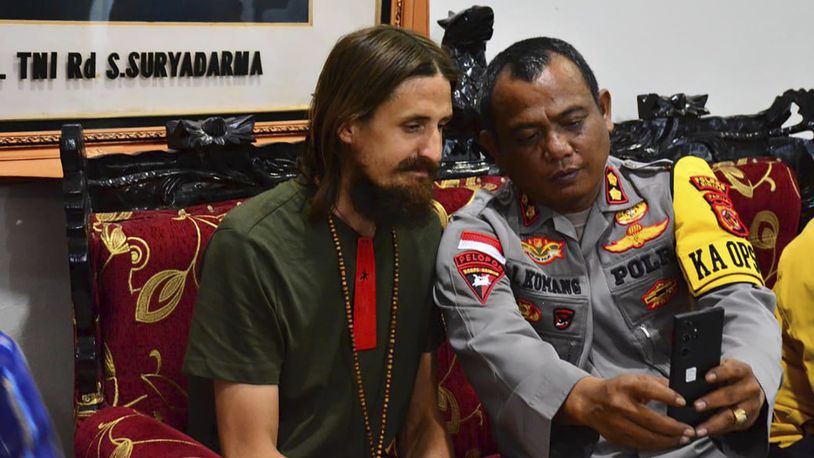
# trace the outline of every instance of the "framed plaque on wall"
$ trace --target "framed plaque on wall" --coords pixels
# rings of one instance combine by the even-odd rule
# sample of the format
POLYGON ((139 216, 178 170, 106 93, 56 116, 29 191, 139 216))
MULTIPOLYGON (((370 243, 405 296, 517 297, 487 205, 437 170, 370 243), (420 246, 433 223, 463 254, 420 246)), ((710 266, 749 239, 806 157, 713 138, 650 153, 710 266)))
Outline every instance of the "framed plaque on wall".
POLYGON ((61 176, 58 158, 58 130, 63 123, 80 122, 86 127, 86 144, 91 155, 164 146, 164 125, 167 120, 180 118, 197 119, 213 115, 255 114, 257 120, 255 134, 259 141, 301 138, 307 129, 306 110, 321 67, 336 39, 350 31, 383 22, 427 32, 427 1, 389 0, 155 0, 46 0, 39 2, 8 2, 0 7, 0 176, 61 176))

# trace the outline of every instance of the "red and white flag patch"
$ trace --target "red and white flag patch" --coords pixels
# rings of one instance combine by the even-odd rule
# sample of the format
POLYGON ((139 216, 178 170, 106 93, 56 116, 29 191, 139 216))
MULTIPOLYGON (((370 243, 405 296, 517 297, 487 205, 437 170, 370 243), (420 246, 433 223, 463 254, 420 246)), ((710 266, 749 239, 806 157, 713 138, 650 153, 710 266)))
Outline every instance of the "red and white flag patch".
POLYGON ((502 265, 506 263, 501 244, 497 238, 486 234, 470 231, 463 231, 457 248, 460 250, 475 250, 488 255, 495 259, 502 265))
POLYGON ((475 295, 481 304, 485 304, 489 295, 497 282, 503 277, 505 273, 503 263, 491 256, 479 251, 466 251, 466 252, 456 255, 454 259, 456 268, 475 295))

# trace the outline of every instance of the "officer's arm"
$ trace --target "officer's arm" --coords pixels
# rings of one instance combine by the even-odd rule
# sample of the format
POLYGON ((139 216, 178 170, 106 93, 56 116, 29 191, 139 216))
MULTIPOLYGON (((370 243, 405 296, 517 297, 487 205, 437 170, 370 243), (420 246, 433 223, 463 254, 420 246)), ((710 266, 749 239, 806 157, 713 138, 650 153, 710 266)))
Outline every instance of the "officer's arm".
POLYGON ((560 358, 552 346, 542 340, 520 313, 510 286, 510 275, 500 254, 489 249, 481 250, 467 249, 471 244, 460 244, 463 231, 480 234, 499 243, 499 238, 489 224, 470 216, 460 215, 445 230, 438 253, 436 285, 434 291, 435 301, 445 315, 449 342, 456 352, 469 380, 492 418, 503 431, 513 435, 516 443, 522 444, 528 455, 539 455, 549 447, 552 420, 576 382, 589 374, 560 358))
POLYGON ((235 457, 284 457, 276 448, 279 416, 279 394, 277 385, 257 385, 233 383, 215 380, 214 388, 218 428, 222 453, 226 458, 235 457))
POLYGON ((718 412, 713 418, 699 425, 700 430, 708 429, 711 436, 744 428, 736 426, 733 411, 742 408, 749 413, 747 425, 752 425, 746 432, 726 434, 722 440, 724 449, 741 456, 766 454, 772 406, 781 380, 780 354, 781 344, 779 327, 774 317, 775 298, 772 292, 764 287, 754 250, 746 237, 748 231, 728 197, 726 187, 716 179, 706 162, 696 157, 684 157, 675 164, 673 179, 673 200, 675 213, 676 253, 690 291, 696 297, 699 310, 716 306, 726 309, 722 343, 722 358, 736 361, 728 367, 712 370, 721 374, 715 391, 700 399, 709 408, 718 412), (740 366, 736 372, 730 368, 740 366), (728 371, 730 379, 723 377, 728 371))

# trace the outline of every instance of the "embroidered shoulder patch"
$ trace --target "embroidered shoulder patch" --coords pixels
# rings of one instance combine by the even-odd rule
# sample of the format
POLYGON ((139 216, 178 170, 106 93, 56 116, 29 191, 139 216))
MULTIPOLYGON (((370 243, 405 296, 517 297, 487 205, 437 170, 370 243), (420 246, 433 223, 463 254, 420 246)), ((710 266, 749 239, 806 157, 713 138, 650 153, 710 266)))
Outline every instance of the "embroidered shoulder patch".
POLYGON ((539 309, 530 301, 522 299, 518 299, 517 302, 518 308, 523 318, 530 322, 534 323, 539 321, 541 317, 541 313, 539 309))
POLYGON ((506 262, 501 245, 498 239, 490 235, 478 232, 468 231, 463 231, 460 238, 458 246, 458 250, 475 250, 491 256, 502 264, 506 262))
POLYGON ((503 264, 491 256, 479 251, 469 251, 456 255, 454 259, 455 266, 481 304, 485 304, 494 286, 505 274, 503 264))
POLYGON ((653 311, 667 304, 678 291, 678 282, 674 279, 658 279, 642 297, 642 300, 648 311, 653 311))
POLYGON ((687 156, 676 161, 673 174, 673 196, 676 254, 690 293, 697 297, 722 286, 734 283, 750 283, 762 286, 763 280, 753 247, 745 237, 748 233, 747 227, 739 217, 728 195, 728 185, 717 178, 705 160, 697 157, 687 156))
POLYGON ((575 312, 574 310, 569 308, 563 307, 558 307, 553 310, 553 324, 557 330, 566 330, 571 326, 575 312))
POLYGON ((565 242, 552 240, 545 237, 531 237, 521 241, 522 248, 532 261, 540 265, 545 265, 549 264, 557 259, 565 259, 565 252, 564 250, 565 242))
POLYGON ((615 215, 615 221, 621 225, 628 225, 640 220, 644 217, 648 210, 647 202, 643 201, 628 209, 619 211, 615 215))
MULTIPOLYGON (((720 227, 730 233, 739 237, 748 237, 749 233, 747 228, 736 211, 732 202, 728 195, 728 185, 718 182, 722 188, 700 188, 696 183, 696 179, 701 178, 710 178, 703 176, 692 176, 691 181, 699 190, 706 189, 713 189, 711 190, 703 191, 703 196, 715 215, 720 227)), ((717 179, 711 179, 717 182, 717 179)))
POLYGON ((619 239, 603 246, 604 250, 614 253, 621 253, 636 248, 640 248, 650 241, 658 237, 668 228, 669 218, 665 218, 663 221, 649 226, 643 226, 637 223, 632 224, 627 228, 626 235, 619 239))
POLYGON ((728 186, 720 182, 717 178, 703 175, 690 176, 690 180, 694 187, 700 191, 711 191, 723 194, 728 194, 728 186))
POLYGON ((627 203, 628 201, 626 194, 622 188, 618 173, 612 167, 607 166, 605 170, 606 186, 605 185, 606 193, 606 199, 607 203, 613 205, 627 203))

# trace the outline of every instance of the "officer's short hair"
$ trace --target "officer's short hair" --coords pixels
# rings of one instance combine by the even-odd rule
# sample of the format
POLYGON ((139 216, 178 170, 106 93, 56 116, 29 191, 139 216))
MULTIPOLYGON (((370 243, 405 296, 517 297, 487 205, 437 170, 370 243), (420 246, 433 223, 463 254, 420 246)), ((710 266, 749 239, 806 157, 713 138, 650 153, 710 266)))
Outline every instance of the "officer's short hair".
POLYGON ((489 63, 481 91, 480 114, 484 128, 494 133, 495 129, 492 107, 492 97, 498 77, 504 68, 508 67, 512 77, 528 82, 536 81, 549 63, 552 53, 558 54, 572 61, 578 68, 595 101, 599 104, 599 93, 598 84, 592 70, 580 53, 570 44, 560 39, 547 37, 535 37, 516 42, 500 53, 489 63))

